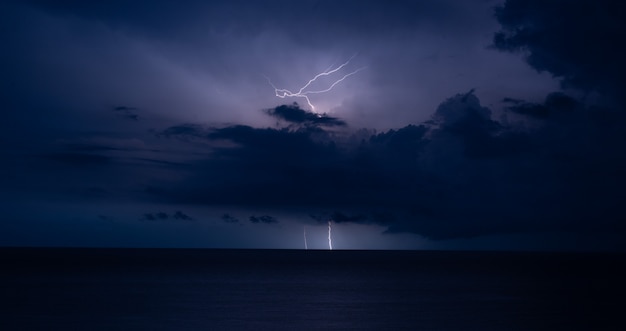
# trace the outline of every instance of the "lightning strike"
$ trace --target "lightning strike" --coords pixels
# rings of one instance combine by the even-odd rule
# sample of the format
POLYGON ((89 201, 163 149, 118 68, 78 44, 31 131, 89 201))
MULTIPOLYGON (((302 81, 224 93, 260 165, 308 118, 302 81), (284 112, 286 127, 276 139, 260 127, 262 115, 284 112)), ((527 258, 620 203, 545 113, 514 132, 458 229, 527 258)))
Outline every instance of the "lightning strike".
POLYGON ((331 250, 333 249, 332 244, 331 228, 332 229, 331 223, 333 221, 328 221, 328 236, 329 250, 331 250))
POLYGON ((278 89, 266 75, 265 77, 270 85, 274 88, 275 96, 283 99, 289 97, 295 97, 304 98, 313 112, 315 108, 309 98, 309 95, 314 94, 322 94, 331 91, 335 86, 343 81, 347 78, 366 68, 362 67, 357 69, 344 75, 340 78, 336 80, 327 88, 319 90, 311 90, 307 91, 307 88, 319 78, 325 76, 329 76, 339 71, 349 64, 356 55, 355 54, 347 61, 335 68, 330 67, 323 72, 319 73, 311 79, 296 92, 286 89, 278 89))
POLYGON ((304 244, 305 250, 308 250, 307 238, 306 233, 306 226, 303 227, 304 244))

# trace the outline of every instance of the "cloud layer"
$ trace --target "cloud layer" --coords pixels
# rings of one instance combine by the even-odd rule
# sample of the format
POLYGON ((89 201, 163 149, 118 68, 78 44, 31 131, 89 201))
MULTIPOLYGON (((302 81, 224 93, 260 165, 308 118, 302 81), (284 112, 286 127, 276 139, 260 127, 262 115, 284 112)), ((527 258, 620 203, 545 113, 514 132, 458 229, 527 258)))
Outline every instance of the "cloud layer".
MULTIPOLYGON (((626 148, 623 50, 618 43, 624 39, 624 6, 614 1, 420 1, 301 1, 297 7, 286 1, 193 1, 182 6, 172 1, 47 2, 49 1, 5 1, 0 4, 0 36, 7 51, 0 54, 3 119, 0 123, 0 193, 11 206, 8 219, 27 219, 21 215, 29 211, 37 221, 62 214, 43 205, 94 206, 90 218, 113 224, 127 217, 148 232, 182 224, 193 226, 209 219, 215 227, 228 229, 230 237, 211 237, 222 244, 238 237, 243 246, 256 232, 268 234, 306 225, 323 225, 331 219, 338 225, 378 229, 393 237, 405 232, 436 240, 525 235, 570 234, 584 238, 599 238, 604 232, 624 238, 623 188, 626 182, 626 148), (278 86, 296 90, 318 73, 352 58, 346 70, 365 68, 339 84, 331 93, 310 95, 319 114, 289 100, 277 99, 265 76, 278 86), (104 207, 110 205, 121 206, 119 214, 104 207)), ((0 229, 32 234, 28 222, 0 223, 0 229)), ((87 223, 81 225, 85 232, 100 233, 87 223)), ((321 77, 312 90, 330 82, 321 77)), ((51 221, 41 228, 56 229, 51 221)))

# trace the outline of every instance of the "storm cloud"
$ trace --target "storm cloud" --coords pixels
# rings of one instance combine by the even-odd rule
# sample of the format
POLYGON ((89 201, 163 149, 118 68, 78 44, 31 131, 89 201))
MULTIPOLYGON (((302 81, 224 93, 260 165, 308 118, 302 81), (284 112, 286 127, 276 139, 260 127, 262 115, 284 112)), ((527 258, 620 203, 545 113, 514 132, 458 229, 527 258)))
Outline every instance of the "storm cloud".
MULTIPOLYGON (((355 144, 346 136, 317 140, 309 131, 235 126, 215 130, 207 139, 229 139, 237 146, 216 149, 211 160, 203 163, 190 182, 169 191, 168 199, 206 204, 234 204, 272 208, 295 206, 303 211, 322 208, 328 211, 323 219, 351 223, 376 223, 388 227, 390 232, 408 231, 438 239, 469 237, 501 233, 524 233, 536 231, 594 231, 602 229, 622 232, 623 226, 620 220, 619 193, 615 189, 626 182, 619 169, 626 164, 623 151, 616 155, 612 147, 621 146, 626 141, 616 126, 602 128, 603 135, 598 137, 601 121, 587 121, 597 111, 581 105, 566 95, 550 94, 542 104, 516 103, 536 108, 554 116, 541 116, 541 124, 531 128, 503 124, 493 119, 491 110, 481 105, 479 99, 470 91, 452 97, 442 103, 429 121, 418 126, 412 125, 371 135, 355 144), (603 146, 612 150, 600 153, 585 148, 586 145, 603 146), (597 203, 590 204, 589 192, 594 192, 597 203), (603 220, 588 224, 588 219, 599 217, 603 220), (613 160, 611 165, 599 155, 605 155, 613 160)), ((534 119, 536 115, 513 108, 511 112, 534 119)))
POLYGON ((296 125, 315 126, 346 126, 345 122, 337 118, 326 115, 327 114, 321 115, 301 109, 297 103, 290 105, 282 105, 274 108, 266 110, 267 114, 276 118, 296 125))
POLYGON ((553 0, 545 1, 507 0, 504 5, 496 8, 496 16, 503 29, 494 35, 494 45, 498 50, 525 53, 528 64, 539 71, 547 71, 561 79, 564 85, 583 89, 589 91, 598 91, 619 98, 623 105, 623 91, 625 86, 626 68, 623 59, 626 55, 624 48, 618 44, 626 38, 626 24, 623 18, 626 13, 626 6, 623 2, 609 1, 577 1, 553 0))
MULTIPOLYGON (((117 222, 98 222, 121 227, 108 238, 129 238, 126 233, 152 233, 154 243, 139 234, 132 240, 157 247, 176 231, 163 230, 179 225, 184 233, 176 242, 184 247, 187 238, 244 248, 280 236, 282 246, 300 239, 302 226, 310 227, 311 237, 330 220, 341 228, 374 231, 381 242, 407 233, 417 242, 446 243, 477 239, 551 235, 557 248, 561 237, 569 235, 609 249, 623 248, 626 213, 622 206, 626 181, 626 150, 623 49, 617 46, 624 36, 624 6, 614 1, 351 1, 302 1, 296 6, 288 1, 190 1, 183 6, 173 1, 52 2, 31 0, 0 3, 0 37, 7 52, 0 52, 3 119, 0 123, 0 191, 6 206, 21 222, 0 223, 0 242, 38 242, 32 228, 56 229, 57 234, 77 227, 97 240, 101 229, 82 222, 79 211, 91 219, 103 211, 117 222), (274 86, 297 91, 309 82, 312 91, 333 90, 309 95, 312 108, 300 98, 277 98, 274 86), (338 77, 318 74, 343 63, 338 77), (195 230, 181 228, 190 220, 195 230), (606 234, 620 239, 603 242, 606 234)), ((62 245, 69 236, 59 235, 55 244, 62 245)), ((77 243, 89 241, 76 230, 77 243)))

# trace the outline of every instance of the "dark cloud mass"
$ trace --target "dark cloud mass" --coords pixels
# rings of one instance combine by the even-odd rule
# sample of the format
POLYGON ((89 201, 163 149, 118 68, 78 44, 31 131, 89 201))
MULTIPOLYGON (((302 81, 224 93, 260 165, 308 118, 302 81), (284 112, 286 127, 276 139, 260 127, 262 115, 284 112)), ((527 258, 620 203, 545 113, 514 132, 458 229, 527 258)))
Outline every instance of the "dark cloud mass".
POLYGON ((301 109, 297 103, 290 105, 283 105, 270 109, 266 110, 267 114, 276 118, 296 125, 313 126, 346 126, 345 122, 337 118, 329 116, 325 114, 321 115, 301 109))
POLYGON ((626 6, 623 2, 608 0, 600 1, 588 0, 578 1, 556 0, 507 0, 504 5, 496 9, 496 16, 503 29, 494 35, 494 44, 497 49, 508 51, 525 51, 527 63, 539 71, 547 71, 562 79, 563 84, 588 90, 596 90, 619 97, 624 103, 623 92, 625 87, 626 65, 623 60, 626 56, 625 48, 620 45, 620 41, 626 39, 626 6))
POLYGON ((347 233, 367 234, 398 249, 397 238, 413 238, 410 247, 473 248, 469 243, 492 242, 490 249, 508 248, 505 238, 520 238, 522 248, 626 249, 625 201, 626 171, 626 116, 624 47, 626 6, 617 1, 514 0, 500 1, 299 1, 191 1, 181 5, 173 1, 50 2, 33 0, 0 2, 0 36, 7 52, 0 52, 3 119, 0 123, 0 192, 8 221, 0 221, 0 245, 69 245, 91 241, 101 243, 140 242, 143 246, 273 247, 300 243, 304 226, 314 246, 316 235, 330 220, 337 228, 337 248, 347 239, 362 243, 364 248, 379 247, 347 233), (304 86, 319 92, 333 85, 333 91, 308 94, 313 108, 299 98, 278 99, 272 84, 295 91, 304 86), (61 234, 44 240, 37 227, 61 234), (336 73, 314 76, 347 61, 336 73), (549 245, 531 238, 551 238, 549 245))
MULTIPOLYGON (((168 199, 206 204, 234 204, 275 208, 294 205, 304 210, 321 208, 334 211, 315 219, 362 224, 377 223, 389 227, 390 232, 407 231, 441 239, 503 233, 524 233, 536 231, 582 231, 607 229, 622 231, 618 186, 626 183, 626 178, 619 169, 626 163, 623 151, 616 155, 614 149, 626 141, 616 126, 602 128, 602 135, 597 131, 601 122, 588 120, 597 115, 595 110, 586 108, 564 94, 550 94, 541 105, 515 101, 510 111, 531 118, 537 118, 535 113, 519 109, 542 109, 542 119, 541 125, 521 131, 493 120, 491 113, 471 91, 444 101, 427 124, 382 132, 353 143, 346 137, 335 137, 331 142, 316 139, 311 131, 233 126, 214 130, 206 139, 228 139, 237 143, 237 147, 217 148, 211 160, 200 164, 192 180, 165 192, 168 199), (606 153, 584 147, 590 145, 607 147, 606 153), (343 212, 336 207, 358 212, 343 212), (601 218, 591 224, 587 220, 601 218), (613 161, 601 159, 602 154, 613 161), (587 195, 594 191, 593 200, 587 195)), ((262 217, 250 217, 252 223, 265 222, 262 217)))
POLYGON ((365 223, 368 218, 364 215, 360 214, 354 215, 347 215, 343 213, 336 211, 331 214, 329 218, 333 221, 337 223, 347 222, 354 223, 365 223))
MULTIPOLYGON (((505 108, 509 111, 539 119, 547 119, 551 117, 560 116, 561 113, 566 112, 571 112, 580 107, 580 106, 576 100, 560 92, 556 92, 548 95, 544 103, 531 103, 509 98, 502 101, 509 105, 505 108)), ((562 115, 567 117, 567 114, 562 115)))

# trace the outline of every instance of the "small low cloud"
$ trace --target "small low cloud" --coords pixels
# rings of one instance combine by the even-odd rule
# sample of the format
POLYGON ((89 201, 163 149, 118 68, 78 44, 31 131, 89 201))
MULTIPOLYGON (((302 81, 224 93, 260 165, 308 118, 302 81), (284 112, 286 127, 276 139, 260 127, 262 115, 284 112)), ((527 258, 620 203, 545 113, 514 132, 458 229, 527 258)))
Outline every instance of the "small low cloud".
POLYGON ((190 221, 194 220, 192 217, 180 211, 176 211, 171 214, 165 212, 145 213, 139 220, 146 221, 165 221, 169 220, 176 221, 190 221))
POLYGON ((137 121, 139 120, 139 115, 135 112, 139 109, 138 108, 125 106, 117 106, 113 108, 113 111, 117 113, 120 116, 126 119, 137 121))
POLYGON ((193 218, 186 214, 180 211, 176 211, 172 216, 173 219, 176 220, 180 220, 189 221, 194 220, 193 218))
POLYGON ((257 223, 272 224, 278 223, 278 220, 271 216, 267 215, 263 215, 261 216, 251 216, 249 217, 249 221, 252 223, 259 224, 257 223))
POLYGON ((226 223, 239 223, 239 219, 238 219, 231 215, 227 213, 221 216, 222 221, 223 221, 226 223))

